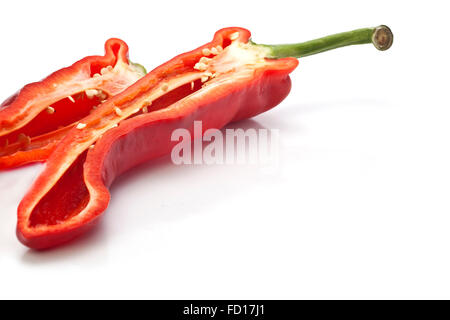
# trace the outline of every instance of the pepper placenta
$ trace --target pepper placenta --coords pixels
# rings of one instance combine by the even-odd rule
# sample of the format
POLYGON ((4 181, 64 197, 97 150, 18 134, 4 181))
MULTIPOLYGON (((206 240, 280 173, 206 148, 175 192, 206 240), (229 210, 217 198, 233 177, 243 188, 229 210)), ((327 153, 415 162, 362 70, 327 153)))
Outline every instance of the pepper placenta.
POLYGON ((296 58, 352 44, 374 43, 378 49, 385 50, 392 44, 392 34, 386 26, 375 28, 361 29, 299 44, 273 46, 256 44, 250 41, 250 32, 241 28, 227 28, 218 31, 211 42, 190 52, 182 54, 155 69, 124 91, 109 99, 67 131, 64 137, 51 154, 44 169, 20 204, 18 210, 17 235, 21 242, 32 248, 41 249, 50 247, 69 241, 92 227, 107 207, 110 197, 108 189, 118 175, 143 162, 169 153, 176 142, 170 140, 174 129, 184 128, 190 131, 195 139, 194 121, 202 121, 202 132, 212 128, 221 128, 230 122, 248 118, 266 111, 280 103, 290 93, 291 83, 289 75, 299 64, 296 58))
POLYGON ((55 72, 40 82, 28 84, 0 105, 0 169, 6 169, 33 162, 46 160, 59 141, 69 132, 75 122, 83 118, 104 101, 124 90, 140 78, 145 75, 145 69, 139 65, 128 61, 128 46, 120 39, 109 39, 105 44, 105 55, 87 57, 68 67, 55 72))

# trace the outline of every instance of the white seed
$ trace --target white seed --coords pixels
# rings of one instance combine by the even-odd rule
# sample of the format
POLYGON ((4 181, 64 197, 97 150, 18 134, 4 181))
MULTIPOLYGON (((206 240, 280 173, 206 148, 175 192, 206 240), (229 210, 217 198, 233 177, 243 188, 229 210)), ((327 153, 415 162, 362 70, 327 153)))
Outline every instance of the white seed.
POLYGON ((108 100, 102 100, 101 103, 104 103, 108 100))
POLYGON ((46 110, 46 111, 48 114, 52 114, 56 111, 55 110, 53 107, 49 106, 48 106, 46 110))
POLYGON ((138 113, 140 110, 140 108, 138 108, 134 110, 133 113, 134 115, 134 113, 138 113))
POLYGON ((210 49, 206 48, 202 49, 202 54, 205 56, 209 56, 211 53, 210 49))
POLYGON ((219 51, 217 52, 222 52, 223 51, 223 47, 221 45, 217 45, 219 46, 216 46, 216 49, 219 51))
POLYGON ((192 80, 191 85, 191 90, 194 90, 194 83, 192 80))
POLYGON ((98 93, 98 90, 94 89, 88 89, 86 90, 85 91, 86 95, 89 99, 93 98, 93 97, 98 95, 99 91, 98 93))
POLYGON ((114 123, 111 127, 111 128, 115 128, 119 126, 118 125, 117 122, 115 125, 114 123))
POLYGON ((214 75, 210 72, 206 72, 202 75, 201 80, 201 82, 205 82, 209 80, 208 79, 212 77, 214 75))
POLYGON ((121 109, 117 107, 115 107, 114 110, 117 116, 121 116, 123 113, 121 109))
POLYGON ((229 40, 233 40, 232 41, 237 39, 239 36, 239 32, 234 32, 236 33, 232 33, 229 38, 231 39, 229 40))
POLYGON ((162 90, 163 91, 167 91, 169 87, 167 84, 163 84, 161 88, 162 90))
POLYGON ((211 50, 211 53, 214 55, 218 55, 219 52, 218 51, 214 46, 211 50))
POLYGON ((102 68, 100 72, 103 76, 105 74, 108 73, 109 70, 105 67, 106 68, 102 68))
POLYGON ((78 123, 76 127, 78 129, 84 129, 86 126, 86 124, 82 123, 78 123))
POLYGON ((113 69, 114 68, 110 65, 109 64, 106 68, 108 71, 112 71, 113 69))
POLYGON ((93 75, 93 78, 97 78, 102 76, 98 73, 97 73, 93 75))
POLYGON ((194 67, 194 69, 201 71, 205 71, 207 68, 206 64, 199 62, 200 63, 196 63, 194 67))
POLYGON ((212 59, 206 57, 202 57, 199 61, 201 63, 208 64, 212 59))
POLYGON ((93 144, 89 146, 89 149, 92 149, 96 146, 93 144))
POLYGON ((145 106, 142 108, 142 112, 144 113, 148 113, 148 108, 149 107, 145 106))
POLYGON ((105 100, 107 98, 107 94, 102 91, 103 90, 98 90, 98 93, 95 95, 101 100, 105 100))
POLYGON ((54 89, 55 88, 59 85, 55 83, 53 85, 54 89))
POLYGON ((67 98, 73 103, 75 103, 75 101, 73 97, 69 95, 67 98))

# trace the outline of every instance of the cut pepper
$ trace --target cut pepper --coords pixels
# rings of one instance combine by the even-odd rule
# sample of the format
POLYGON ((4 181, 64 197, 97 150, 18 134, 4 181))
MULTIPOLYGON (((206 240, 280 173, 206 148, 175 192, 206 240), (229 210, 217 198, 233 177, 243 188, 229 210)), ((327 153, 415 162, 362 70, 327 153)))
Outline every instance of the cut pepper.
POLYGON ((108 189, 118 175, 143 162, 169 153, 176 142, 170 140, 174 129, 183 128, 189 130, 194 138, 194 121, 202 121, 202 129, 221 128, 230 122, 248 118, 266 111, 280 103, 288 94, 291 88, 290 74, 298 65, 296 57, 352 44, 373 43, 383 49, 390 46, 392 35, 386 26, 357 30, 324 38, 319 41, 293 45, 272 46, 258 45, 249 41, 250 32, 241 28, 226 28, 217 32, 212 42, 190 52, 178 56, 157 68, 123 92, 111 98, 67 132, 50 157, 44 170, 20 204, 18 211, 17 235, 20 241, 31 248, 42 249, 61 244, 74 238, 92 227, 107 207, 110 197, 108 189))
POLYGON ((138 65, 128 62, 128 46, 120 39, 110 39, 105 44, 105 55, 87 57, 68 67, 55 72, 40 82, 28 84, 0 105, 0 169, 7 169, 22 165, 27 163, 46 160, 59 141, 67 134, 74 123, 87 115, 102 102, 124 90, 145 75, 145 69, 138 65))

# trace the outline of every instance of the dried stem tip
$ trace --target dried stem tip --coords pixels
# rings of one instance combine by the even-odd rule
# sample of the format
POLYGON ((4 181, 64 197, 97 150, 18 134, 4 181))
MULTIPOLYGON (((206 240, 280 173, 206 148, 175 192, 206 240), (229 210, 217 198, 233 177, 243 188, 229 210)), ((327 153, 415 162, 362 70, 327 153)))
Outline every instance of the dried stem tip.
POLYGON ((383 51, 387 50, 388 49, 392 46, 394 37, 392 32, 390 28, 385 25, 381 25, 377 27, 376 27, 373 33, 372 38, 372 42, 377 49, 383 51))

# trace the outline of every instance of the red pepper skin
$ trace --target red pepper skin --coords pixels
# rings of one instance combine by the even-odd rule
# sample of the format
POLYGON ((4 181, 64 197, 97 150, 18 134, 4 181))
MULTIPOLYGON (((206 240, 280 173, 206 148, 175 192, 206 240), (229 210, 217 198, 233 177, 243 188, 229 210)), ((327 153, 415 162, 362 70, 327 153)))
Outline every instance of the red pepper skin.
MULTIPOLYGON (((76 110, 75 105, 68 105, 54 115, 46 114, 45 109, 54 102, 66 98, 71 89, 76 90, 80 87, 80 81, 87 80, 95 74, 100 72, 103 67, 121 64, 129 65, 127 44, 123 40, 113 38, 105 42, 105 56, 92 56, 86 57, 70 66, 57 71, 40 81, 26 85, 15 94, 4 101, 0 106, 0 170, 12 168, 33 162, 45 161, 61 139, 70 128, 70 124, 63 128, 43 134, 41 130, 57 117, 61 119, 68 117, 77 119, 84 117, 83 110, 76 110), (28 131, 38 135, 31 138, 26 147, 17 144, 9 145, 5 139, 12 134, 16 137, 15 131, 19 132, 22 130, 28 131), (30 122, 37 120, 32 124, 30 122)), ((122 70, 112 79, 106 80, 101 86, 111 95, 115 95, 136 81, 129 70, 122 70)))
MULTIPOLYGON (((140 163, 168 154, 176 143, 170 140, 173 130, 180 128, 188 128, 193 138, 193 122, 200 119, 203 123, 202 129, 221 128, 231 122, 251 117, 266 111, 280 103, 288 94, 291 88, 290 74, 298 64, 297 58, 286 58, 276 60, 267 60, 266 64, 255 69, 252 76, 234 79, 212 90, 205 90, 200 94, 192 94, 164 108, 121 121, 118 127, 106 131, 92 149, 72 151, 89 135, 81 130, 72 129, 59 144, 48 160, 44 170, 20 204, 18 210, 17 237, 24 245, 36 249, 44 249, 64 243, 78 236, 91 228, 106 209, 110 199, 108 188, 117 176, 140 163), (63 175, 60 168, 68 163, 75 156, 79 157, 63 175)), ((87 124, 106 110, 132 102, 142 93, 150 91, 163 80, 192 69, 193 65, 202 57, 202 49, 221 45, 225 47, 231 34, 239 32, 239 41, 246 43, 250 37, 250 32, 240 28, 226 28, 217 32, 212 42, 193 51, 178 56, 152 71, 125 91, 105 102, 102 107, 84 120, 87 124)))

